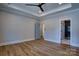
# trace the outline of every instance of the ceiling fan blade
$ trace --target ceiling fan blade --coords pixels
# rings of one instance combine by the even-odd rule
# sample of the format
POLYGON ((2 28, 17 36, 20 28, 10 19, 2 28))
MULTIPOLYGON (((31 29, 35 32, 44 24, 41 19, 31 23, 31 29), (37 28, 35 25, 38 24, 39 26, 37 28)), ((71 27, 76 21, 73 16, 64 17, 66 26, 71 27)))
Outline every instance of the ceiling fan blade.
POLYGON ((43 8, 41 7, 39 7, 42 12, 44 12, 43 8))
POLYGON ((39 5, 29 4, 24 4, 27 6, 37 6, 39 5))
POLYGON ((39 5, 44 5, 46 3, 42 3, 39 5))

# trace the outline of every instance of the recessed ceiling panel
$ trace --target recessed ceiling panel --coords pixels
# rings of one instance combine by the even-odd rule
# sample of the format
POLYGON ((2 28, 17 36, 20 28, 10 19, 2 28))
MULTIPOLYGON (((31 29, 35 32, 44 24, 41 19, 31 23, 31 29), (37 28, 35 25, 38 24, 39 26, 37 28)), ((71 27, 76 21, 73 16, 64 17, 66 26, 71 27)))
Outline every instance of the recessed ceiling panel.
POLYGON ((7 2, 5 5, 8 5, 5 7, 13 8, 23 12, 24 11, 25 13, 28 13, 36 16, 41 17, 40 15, 44 16, 46 14, 50 13, 50 11, 52 12, 53 11, 54 14, 54 10, 55 12, 58 12, 58 9, 59 11, 62 11, 62 9, 64 10, 64 9, 67 9, 72 7, 68 7, 68 6, 71 6, 69 4, 71 4, 71 3, 62 3, 62 4, 58 4, 58 3, 46 3, 42 5, 43 10, 44 9, 44 12, 41 11, 39 7, 36 6, 28 6, 26 4, 33 4, 33 5, 39 5, 39 3, 10 3, 8 4, 7 2), (63 9, 63 8, 65 8, 63 9), (67 7, 67 8, 66 7, 67 7), (56 11, 55 10, 56 10, 56 11))

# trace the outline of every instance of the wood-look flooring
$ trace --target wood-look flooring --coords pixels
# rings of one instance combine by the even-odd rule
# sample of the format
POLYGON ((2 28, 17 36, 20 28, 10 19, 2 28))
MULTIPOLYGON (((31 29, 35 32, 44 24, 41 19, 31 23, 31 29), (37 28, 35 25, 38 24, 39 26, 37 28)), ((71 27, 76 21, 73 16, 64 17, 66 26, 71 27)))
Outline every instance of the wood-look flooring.
POLYGON ((41 40, 35 40, 21 43, 11 45, 1 46, 0 49, 0 56, 76 56, 74 55, 78 56, 79 54, 79 49, 77 48, 71 47, 66 45, 54 43, 43 40, 39 39, 41 40))

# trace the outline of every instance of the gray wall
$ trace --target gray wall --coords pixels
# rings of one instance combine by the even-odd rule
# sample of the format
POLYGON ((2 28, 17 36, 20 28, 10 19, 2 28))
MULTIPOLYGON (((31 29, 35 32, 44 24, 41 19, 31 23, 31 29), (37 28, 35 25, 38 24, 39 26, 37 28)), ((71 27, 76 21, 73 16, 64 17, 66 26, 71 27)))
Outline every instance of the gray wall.
POLYGON ((5 12, 0 12, 0 22, 1 20, 0 25, 0 36, 1 34, 0 40, 0 44, 3 43, 10 42, 15 41, 13 42, 21 41, 26 40, 24 41, 34 40, 35 38, 35 22, 37 22, 33 19, 26 17, 22 16, 9 13, 5 12))
POLYGON ((61 42, 61 27, 60 23, 61 25, 60 20, 62 19, 70 19, 71 21, 71 38, 70 43, 72 46, 76 46, 79 47, 79 25, 78 27, 79 23, 79 10, 75 10, 75 11, 70 12, 72 11, 68 12, 64 12, 56 14, 53 15, 53 14, 47 16, 42 19, 44 19, 43 22, 45 25, 45 31, 44 36, 45 40, 46 40, 59 43, 61 42), (65 18, 63 18, 63 17, 64 17, 65 18))
MULTIPOLYGON (((0 12, 0 44, 3 43, 15 41, 13 42, 17 41, 15 42, 19 41, 26 40, 26 41, 33 40, 36 38, 39 39, 37 38, 41 38, 39 37, 40 33, 39 26, 40 28, 39 22, 35 21, 35 19, 30 18, 22 16, 9 13, 5 12, 0 12), (35 29, 36 27, 36 31, 35 29)), ((71 45, 79 47, 79 26, 78 28, 79 20, 79 10, 76 11, 70 12, 64 12, 57 14, 47 16, 43 18, 43 21, 45 25, 45 31, 44 36, 45 40, 51 41, 54 42, 60 43, 61 39, 60 41, 61 35, 60 37, 61 32, 60 27, 61 29, 60 22, 61 17, 67 16, 65 17, 68 18, 71 20, 71 42, 70 40, 71 45)))

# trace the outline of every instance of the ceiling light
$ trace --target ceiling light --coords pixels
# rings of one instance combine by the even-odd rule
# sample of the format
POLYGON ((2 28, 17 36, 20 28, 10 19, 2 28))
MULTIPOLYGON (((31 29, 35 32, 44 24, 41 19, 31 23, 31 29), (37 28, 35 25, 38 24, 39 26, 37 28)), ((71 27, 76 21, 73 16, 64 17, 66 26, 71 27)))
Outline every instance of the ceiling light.
POLYGON ((40 14, 44 13, 40 10, 37 12, 40 14))

